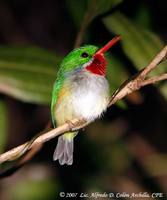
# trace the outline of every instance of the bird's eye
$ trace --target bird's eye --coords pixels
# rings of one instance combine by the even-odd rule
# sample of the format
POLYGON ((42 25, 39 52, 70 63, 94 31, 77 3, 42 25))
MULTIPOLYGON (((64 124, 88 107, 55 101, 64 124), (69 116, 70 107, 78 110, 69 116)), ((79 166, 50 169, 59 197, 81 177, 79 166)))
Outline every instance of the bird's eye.
POLYGON ((81 57, 85 58, 89 56, 87 52, 83 52, 81 55, 81 57))

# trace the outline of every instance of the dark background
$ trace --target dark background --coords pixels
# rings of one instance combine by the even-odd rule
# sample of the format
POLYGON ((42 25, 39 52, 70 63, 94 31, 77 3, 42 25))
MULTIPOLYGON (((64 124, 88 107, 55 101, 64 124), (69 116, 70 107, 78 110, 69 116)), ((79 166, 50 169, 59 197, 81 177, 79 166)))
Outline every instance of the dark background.
MULTIPOLYGON (((76 137, 75 141, 74 164, 71 166, 61 166, 56 162, 52 162, 52 156, 58 139, 47 142, 39 153, 34 156, 29 162, 14 174, 1 180, 0 185, 0 200, 24 200, 59 199, 59 191, 81 193, 102 192, 125 192, 129 193, 134 192, 146 192, 150 193, 155 192, 162 192, 164 196, 166 187, 167 189, 166 152, 167 113, 166 104, 166 99, 156 87, 149 86, 125 99, 126 108, 122 108, 117 105, 112 106, 107 112, 102 119, 96 121, 86 128, 76 137)), ((0 0, 0 44, 6 46, 16 46, 18 47, 35 46, 49 50, 63 56, 73 49, 74 43, 79 29, 75 24, 67 5, 66 1, 44 0, 37 0, 33 1, 27 0, 0 0)), ((7 109, 7 116, 8 122, 7 133, 4 151, 20 144, 31 138, 37 133, 44 129, 47 123, 50 119, 50 110, 48 105, 39 105, 32 103, 23 102, 7 95, 1 94, 1 98, 6 101, 7 109)), ((142 5, 149 13, 151 22, 148 28, 155 33, 165 42, 167 38, 166 1, 132 1, 125 1, 123 3, 101 15, 94 19, 88 27, 89 32, 83 40, 83 43, 99 44, 103 44, 113 36, 108 31, 100 19, 100 17, 104 17, 118 9, 133 21, 135 19, 138 8, 142 5)), ((128 73, 134 74, 137 70, 133 64, 124 54, 119 44, 113 50, 127 67, 128 73)), ((119 76, 119 74, 115 74, 112 76, 119 76)))

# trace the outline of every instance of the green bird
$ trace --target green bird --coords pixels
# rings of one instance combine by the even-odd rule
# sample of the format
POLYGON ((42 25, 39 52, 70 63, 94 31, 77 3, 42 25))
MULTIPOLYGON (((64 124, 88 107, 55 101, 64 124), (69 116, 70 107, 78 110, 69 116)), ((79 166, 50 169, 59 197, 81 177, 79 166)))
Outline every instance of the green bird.
MULTIPOLYGON (((60 65, 60 68, 57 75, 57 78, 54 84, 52 94, 51 111, 52 119, 54 127, 62 125, 67 122, 75 118, 82 118, 88 121, 92 121, 100 117, 107 107, 109 100, 109 86, 108 82, 106 78, 106 59, 104 53, 110 48, 118 41, 120 40, 120 36, 116 36, 104 46, 98 50, 98 47, 91 45, 86 45, 82 47, 75 49, 68 54, 63 60, 60 65)), ((53 156, 53 160, 58 160, 61 165, 67 164, 68 165, 72 165, 73 161, 74 142, 74 138, 77 134, 77 132, 69 132, 64 134, 58 138, 58 143, 53 156)))

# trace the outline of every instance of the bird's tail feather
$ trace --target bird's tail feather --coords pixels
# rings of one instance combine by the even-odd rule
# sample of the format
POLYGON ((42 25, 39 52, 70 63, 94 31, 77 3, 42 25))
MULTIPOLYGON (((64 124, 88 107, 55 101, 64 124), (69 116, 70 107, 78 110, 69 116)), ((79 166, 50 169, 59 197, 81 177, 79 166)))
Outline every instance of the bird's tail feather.
POLYGON ((72 165, 73 161, 74 142, 74 138, 76 134, 77 133, 67 133, 61 136, 59 136, 57 145, 54 153, 53 158, 54 161, 59 160, 59 163, 62 165, 66 164, 68 165, 72 165))

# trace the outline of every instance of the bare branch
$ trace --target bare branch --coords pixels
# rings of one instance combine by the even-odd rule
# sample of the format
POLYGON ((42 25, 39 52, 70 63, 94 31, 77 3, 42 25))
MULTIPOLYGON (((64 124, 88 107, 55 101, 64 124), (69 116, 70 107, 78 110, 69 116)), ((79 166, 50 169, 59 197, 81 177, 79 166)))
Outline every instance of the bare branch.
POLYGON ((142 76, 146 77, 150 72, 158 66, 158 64, 162 63, 161 62, 166 60, 167 58, 167 45, 160 51, 159 55, 158 53, 157 55, 147 67, 145 67, 141 74, 141 76, 142 76))
POLYGON ((155 83, 156 82, 161 80, 165 80, 167 79, 166 74, 163 74, 159 76, 148 79, 146 79, 146 76, 154 69, 163 61, 165 61, 167 58, 167 44, 160 52, 160 53, 156 55, 149 65, 147 66, 143 69, 137 74, 128 80, 123 83, 120 87, 113 95, 110 100, 109 105, 110 106, 114 104, 119 100, 123 98, 127 95, 137 90, 146 85, 155 83))
MULTIPOLYGON (((167 46, 165 46, 161 51, 151 62, 151 63, 142 70, 139 73, 123 83, 117 91, 113 94, 111 98, 108 106, 110 106, 114 104, 119 100, 123 98, 127 95, 137 90, 146 85, 154 83, 158 81, 165 80, 167 80, 167 75, 166 73, 152 78, 146 79, 146 76, 154 69, 158 66, 158 64, 165 60, 167 57, 167 46)), ((15 159, 21 151, 22 152, 28 146, 27 150, 32 148, 33 147, 38 144, 42 144, 66 132, 71 131, 75 131, 80 129, 88 125, 91 122, 86 122, 85 120, 81 119, 73 119, 70 124, 68 123, 63 124, 65 125, 60 126, 45 133, 34 139, 32 143, 31 142, 32 140, 23 144, 4 153, 0 155, 0 163, 11 160, 15 159), (73 124, 73 127, 71 127, 71 124, 73 124)))
MULTIPOLYGON (((61 134, 66 132, 71 131, 77 130, 83 128, 85 123, 85 120, 79 119, 75 119, 71 120, 71 122, 72 125, 73 123, 75 128, 71 130, 71 128, 68 123, 66 123, 63 125, 49 131, 43 134, 38 137, 34 141, 29 147, 30 150, 33 146, 44 143, 56 137, 61 134), (83 122, 83 126, 82 124, 83 122)), ((29 143, 30 142, 27 142, 23 144, 8 151, 7 152, 0 155, 0 164, 6 161, 10 161, 15 159, 20 152, 24 151, 24 150, 29 143)))
POLYGON ((144 86, 158 82, 158 81, 167 80, 167 73, 163 74, 159 76, 153 77, 154 78, 147 79, 143 82, 141 84, 142 88, 144 86))

